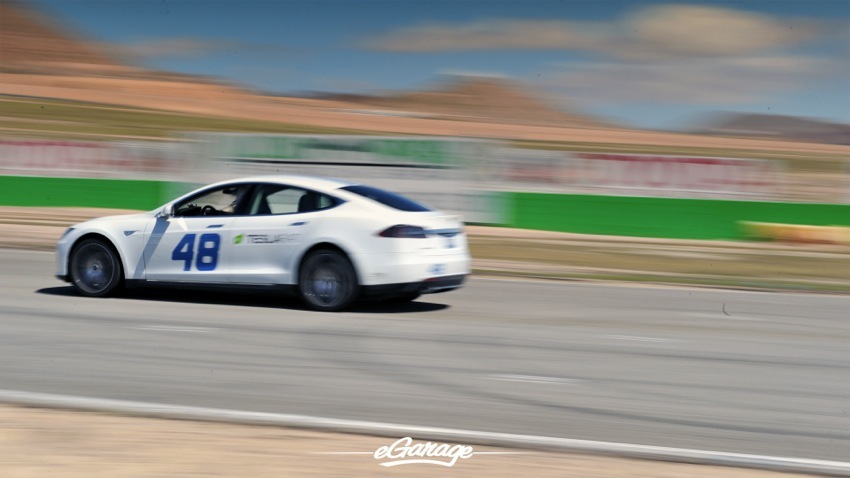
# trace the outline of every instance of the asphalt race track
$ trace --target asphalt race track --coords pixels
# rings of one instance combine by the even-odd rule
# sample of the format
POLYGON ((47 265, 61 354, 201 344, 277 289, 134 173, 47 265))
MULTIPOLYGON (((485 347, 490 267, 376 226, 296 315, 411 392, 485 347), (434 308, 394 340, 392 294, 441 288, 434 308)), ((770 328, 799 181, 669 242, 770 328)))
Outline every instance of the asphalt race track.
POLYGON ((472 279, 462 291, 428 296, 406 306, 359 305, 349 313, 325 314, 306 311, 295 301, 264 294, 190 292, 145 288, 111 299, 85 299, 55 278, 52 254, 0 249, 0 389, 407 424, 792 457, 847 461, 850 456, 850 297, 487 279, 472 279))

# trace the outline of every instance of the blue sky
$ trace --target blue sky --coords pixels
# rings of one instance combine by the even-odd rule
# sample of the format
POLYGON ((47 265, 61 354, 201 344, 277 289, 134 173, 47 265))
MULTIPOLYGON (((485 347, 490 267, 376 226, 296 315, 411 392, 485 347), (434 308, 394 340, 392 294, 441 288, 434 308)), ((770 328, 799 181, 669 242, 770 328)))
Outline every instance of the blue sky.
POLYGON ((519 81, 543 93, 562 109, 574 108, 636 126, 674 128, 700 113, 719 110, 809 116, 850 123, 850 0, 757 0, 682 2, 591 0, 322 0, 304 1, 34 0, 35 4, 69 27, 142 65, 166 70, 214 76, 265 91, 285 94, 318 91, 365 93, 377 90, 423 89, 446 73, 504 77, 519 81))

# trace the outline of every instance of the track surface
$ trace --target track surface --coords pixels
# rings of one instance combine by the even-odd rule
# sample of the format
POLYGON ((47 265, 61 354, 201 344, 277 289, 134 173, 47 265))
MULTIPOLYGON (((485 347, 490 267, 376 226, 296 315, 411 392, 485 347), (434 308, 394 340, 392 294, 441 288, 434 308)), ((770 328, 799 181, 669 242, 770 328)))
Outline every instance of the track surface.
POLYGON ((414 304, 392 307, 364 304, 347 313, 321 314, 303 310, 297 302, 263 294, 186 292, 160 289, 136 290, 114 299, 86 299, 53 278, 53 257, 49 253, 0 250, 0 389, 363 420, 746 453, 848 461, 850 447, 850 297, 477 279, 459 292, 425 296, 414 304))

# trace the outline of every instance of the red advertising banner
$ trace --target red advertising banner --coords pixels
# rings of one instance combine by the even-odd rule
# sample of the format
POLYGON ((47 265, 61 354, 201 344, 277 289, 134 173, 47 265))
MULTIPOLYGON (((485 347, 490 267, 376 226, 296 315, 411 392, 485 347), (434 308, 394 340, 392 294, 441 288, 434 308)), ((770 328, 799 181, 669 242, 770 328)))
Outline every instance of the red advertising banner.
POLYGON ((776 199, 783 194, 785 177, 781 162, 768 160, 608 153, 592 153, 502 148, 500 156, 478 174, 485 187, 498 190, 563 193, 616 194, 641 196, 776 199))
POLYGON ((180 170, 183 158, 180 153, 180 145, 173 143, 133 142, 97 142, 50 140, 22 140, 0 139, 0 174, 7 175, 100 178, 144 178, 159 179, 180 170))
POLYGON ((577 168, 581 171, 578 184, 587 186, 644 190, 659 190, 671 192, 682 192, 755 195, 760 196, 776 194, 778 181, 775 163, 767 160, 693 157, 586 153, 578 153, 573 156, 578 160, 577 168))

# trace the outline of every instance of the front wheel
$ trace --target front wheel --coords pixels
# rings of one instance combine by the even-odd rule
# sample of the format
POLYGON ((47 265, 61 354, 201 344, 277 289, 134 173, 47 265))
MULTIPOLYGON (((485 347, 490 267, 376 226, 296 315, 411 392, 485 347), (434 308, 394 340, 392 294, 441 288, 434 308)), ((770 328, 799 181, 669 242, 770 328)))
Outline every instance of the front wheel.
POLYGON ((339 311, 351 304, 357 296, 358 286, 355 271, 347 257, 338 251, 330 249, 322 249, 311 253, 305 258, 299 272, 299 281, 298 286, 299 294, 303 302, 312 309, 322 311, 339 311))
POLYGON ((75 247, 72 253, 70 261, 70 270, 71 282, 82 295, 93 297, 105 297, 111 295, 123 284, 123 269, 118 255, 109 243, 103 240, 97 239, 87 239, 75 247))

